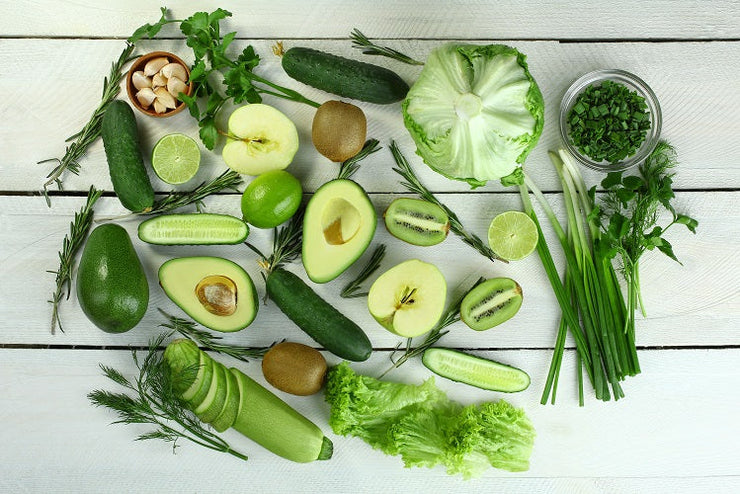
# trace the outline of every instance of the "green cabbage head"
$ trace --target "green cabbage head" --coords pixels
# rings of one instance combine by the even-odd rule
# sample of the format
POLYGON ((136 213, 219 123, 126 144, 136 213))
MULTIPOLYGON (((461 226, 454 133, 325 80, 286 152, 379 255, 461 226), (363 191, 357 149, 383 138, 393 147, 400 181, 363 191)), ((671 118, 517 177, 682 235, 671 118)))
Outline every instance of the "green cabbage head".
POLYGON ((544 103, 540 90, 528 70, 525 56, 514 48, 503 45, 472 45, 450 43, 437 48, 430 54, 418 79, 412 87, 402 105, 405 124, 417 146, 417 152, 431 168, 449 178, 466 181, 473 187, 484 185, 487 181, 500 179, 512 173, 519 167, 536 144, 542 131, 544 120, 544 103))

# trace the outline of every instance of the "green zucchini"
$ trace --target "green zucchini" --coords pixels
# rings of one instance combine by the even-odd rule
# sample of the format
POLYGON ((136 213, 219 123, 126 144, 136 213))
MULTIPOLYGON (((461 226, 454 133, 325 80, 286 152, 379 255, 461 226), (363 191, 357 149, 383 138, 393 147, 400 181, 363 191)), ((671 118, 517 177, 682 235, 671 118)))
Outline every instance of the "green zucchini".
POLYGON ((154 201, 154 193, 141 153, 135 116, 130 106, 122 100, 115 100, 110 103, 103 116, 101 127, 101 135, 104 146, 113 188, 124 207, 134 212, 148 211, 152 208, 154 201))
POLYGON ((344 97, 379 104, 389 104, 402 100, 409 90, 408 84, 391 70, 371 64, 350 59, 308 48, 300 47, 292 47, 283 54, 282 63, 283 68, 288 75, 298 81, 319 89, 344 97))
POLYGON ((422 359, 423 364, 434 373, 446 378, 488 390, 507 392, 517 392, 526 389, 530 383, 530 376, 525 372, 517 368, 505 365, 491 360, 457 351, 443 348, 430 348, 424 352, 422 359))
POLYGON ((267 277, 266 284, 267 294, 283 312, 299 327, 327 350, 344 359, 354 361, 363 361, 368 359, 372 351, 372 346, 367 336, 359 326, 342 314, 318 295, 304 282, 296 275, 281 268, 276 268, 267 277))
POLYGON ((239 218, 224 214, 202 213, 187 213, 185 214, 176 214, 160 215, 142 222, 138 228, 138 235, 141 240, 150 244, 165 245, 216 245, 235 244, 243 242, 249 234, 249 226, 239 218))

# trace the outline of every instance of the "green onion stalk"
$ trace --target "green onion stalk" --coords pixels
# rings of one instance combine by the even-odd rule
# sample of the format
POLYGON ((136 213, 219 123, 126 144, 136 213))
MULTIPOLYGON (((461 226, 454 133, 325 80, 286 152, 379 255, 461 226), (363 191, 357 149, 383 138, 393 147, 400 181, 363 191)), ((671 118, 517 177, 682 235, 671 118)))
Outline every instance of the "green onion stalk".
POLYGON ((535 222, 540 234, 537 250, 561 309, 562 314, 550 367, 540 403, 554 402, 567 333, 571 334, 576 345, 580 404, 584 405, 583 388, 583 371, 593 387, 595 398, 606 401, 625 397, 620 382, 628 375, 634 375, 640 371, 634 342, 634 327, 625 331, 626 310, 618 279, 611 262, 599 244, 600 236, 599 228, 593 219, 593 196, 588 194, 583 179, 565 151, 549 154, 561 181, 567 217, 567 228, 563 227, 550 206, 545 196, 526 174, 520 188, 524 210, 535 222), (531 191, 553 227, 565 256, 565 276, 562 282, 553 260, 529 196, 531 191))

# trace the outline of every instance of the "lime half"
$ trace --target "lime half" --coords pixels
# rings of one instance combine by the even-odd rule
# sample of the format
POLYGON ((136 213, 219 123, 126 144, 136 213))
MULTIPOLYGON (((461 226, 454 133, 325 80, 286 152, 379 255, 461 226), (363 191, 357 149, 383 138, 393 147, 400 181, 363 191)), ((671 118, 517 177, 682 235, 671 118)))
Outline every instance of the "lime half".
POLYGON ((193 178, 199 169, 200 161, 200 150, 196 141, 184 134, 175 133, 163 136, 155 145, 152 154, 152 166, 157 176, 168 184, 182 184, 193 178))
POLYGON ((494 252, 503 259, 511 261, 523 259, 533 252, 538 242, 538 232, 534 221, 525 213, 518 211, 508 211, 498 215, 491 221, 488 232, 488 239, 489 245, 494 252))

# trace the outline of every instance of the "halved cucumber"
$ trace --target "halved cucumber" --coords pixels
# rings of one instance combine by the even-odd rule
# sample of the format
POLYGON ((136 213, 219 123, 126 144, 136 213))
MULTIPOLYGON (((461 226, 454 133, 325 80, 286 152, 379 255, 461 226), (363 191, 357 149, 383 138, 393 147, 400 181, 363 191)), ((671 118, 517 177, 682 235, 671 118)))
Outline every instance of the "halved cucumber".
POLYGON ((214 245, 237 244, 243 242, 249 234, 249 227, 244 221, 236 217, 224 214, 204 213, 188 213, 162 215, 143 221, 138 228, 138 235, 141 240, 150 244, 165 245, 214 245))
POLYGON ((422 359, 423 364, 434 373, 446 378, 484 389, 505 392, 517 392, 526 389, 530 383, 530 378, 528 374, 520 369, 502 364, 491 360, 457 351, 443 348, 430 348, 424 352, 422 359))

